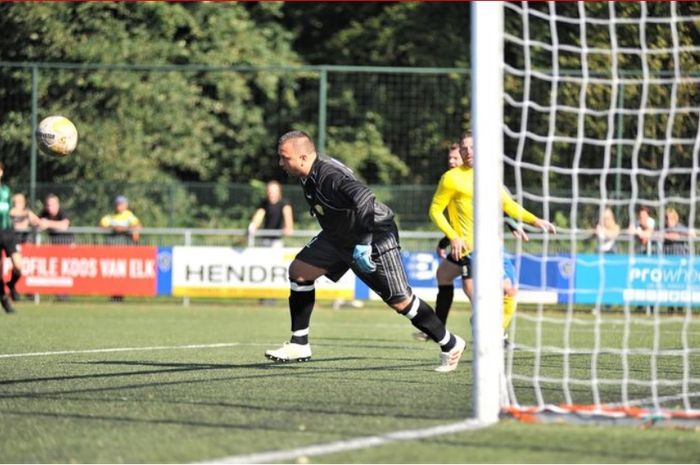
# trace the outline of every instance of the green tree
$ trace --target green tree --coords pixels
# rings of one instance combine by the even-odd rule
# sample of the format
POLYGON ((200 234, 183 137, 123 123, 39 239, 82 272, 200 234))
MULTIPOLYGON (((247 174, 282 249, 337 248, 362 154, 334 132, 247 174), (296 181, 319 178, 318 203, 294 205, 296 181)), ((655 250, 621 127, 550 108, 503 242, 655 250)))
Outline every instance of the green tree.
MULTIPOLYGON (((375 163, 385 165, 386 173, 365 178, 376 183, 435 183, 445 168, 444 154, 448 145, 456 140, 469 123, 468 77, 464 74, 446 75, 404 75, 384 73, 365 74, 334 72, 329 74, 328 132, 330 153, 340 147, 356 150, 352 157, 367 159, 369 153, 383 154, 375 163), (367 138, 367 128, 374 128, 379 137, 367 138), (400 165, 408 169, 395 169, 400 165)), ((469 6, 465 4, 443 3, 347 4, 325 3, 299 5, 290 3, 284 6, 284 23, 296 32, 295 48, 304 59, 316 63, 383 66, 466 67, 469 62, 469 6)))
MULTIPOLYGON (((41 157, 39 180, 74 184, 104 180, 135 183, 168 183, 193 180, 246 181, 253 177, 277 174, 273 156, 275 136, 265 123, 278 100, 288 98, 278 90, 295 84, 280 73, 238 72, 224 69, 233 65, 262 65, 299 62, 298 57, 289 47, 291 35, 276 21, 281 5, 261 3, 256 23, 246 7, 236 4, 91 3, 73 4, 0 4, 0 59, 11 61, 177 65, 198 64, 222 66, 219 72, 152 70, 94 69, 88 66, 75 69, 40 69, 38 96, 40 115, 65 114, 77 124, 81 138, 77 152, 66 159, 41 157)), ((28 156, 31 140, 30 101, 32 79, 26 69, 10 68, 0 83, 0 98, 4 106, 0 122, 0 149, 16 177, 28 179, 28 156)), ((197 208, 196 197, 182 207, 197 208)), ((294 108, 294 100, 284 103, 294 108)))

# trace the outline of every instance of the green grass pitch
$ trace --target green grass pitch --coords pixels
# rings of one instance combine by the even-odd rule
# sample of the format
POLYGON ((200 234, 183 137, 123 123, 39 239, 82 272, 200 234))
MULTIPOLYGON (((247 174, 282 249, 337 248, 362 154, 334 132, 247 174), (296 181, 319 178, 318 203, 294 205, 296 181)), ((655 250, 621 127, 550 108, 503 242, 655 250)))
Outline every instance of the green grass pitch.
MULTIPOLYGON (((153 301, 112 303, 94 300, 39 304, 19 302, 17 315, 0 317, 0 462, 196 462, 253 453, 276 451, 457 422, 471 415, 471 370, 468 356, 454 374, 434 374, 438 352, 433 344, 412 341, 410 323, 379 305, 359 310, 333 310, 322 304, 313 314, 311 336, 314 358, 308 363, 280 366, 264 359, 263 352, 288 338, 289 323, 286 302, 265 306, 234 301, 190 305, 153 301), (120 351, 88 351, 113 348, 120 351)), ((314 463, 487 463, 697 463, 700 459, 700 432, 685 429, 559 424, 525 424, 505 419, 495 427, 301 459, 314 463)), ((451 329, 464 336, 468 335, 468 312, 458 311, 449 317, 451 329)), ((521 353, 515 363, 528 364, 521 353)))

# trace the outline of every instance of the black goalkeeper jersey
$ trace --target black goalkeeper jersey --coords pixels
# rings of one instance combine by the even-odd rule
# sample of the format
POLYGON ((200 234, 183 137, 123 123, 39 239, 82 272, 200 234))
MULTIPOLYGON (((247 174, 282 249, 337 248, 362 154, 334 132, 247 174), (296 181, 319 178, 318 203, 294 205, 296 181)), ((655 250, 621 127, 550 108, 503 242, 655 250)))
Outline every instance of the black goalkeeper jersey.
POLYGON ((308 177, 300 179, 306 200, 310 206, 311 214, 317 218, 325 236, 338 246, 351 247, 357 244, 371 244, 374 234, 395 230, 394 213, 388 206, 376 200, 374 193, 354 177, 353 172, 339 161, 327 156, 318 155, 312 166, 308 177))

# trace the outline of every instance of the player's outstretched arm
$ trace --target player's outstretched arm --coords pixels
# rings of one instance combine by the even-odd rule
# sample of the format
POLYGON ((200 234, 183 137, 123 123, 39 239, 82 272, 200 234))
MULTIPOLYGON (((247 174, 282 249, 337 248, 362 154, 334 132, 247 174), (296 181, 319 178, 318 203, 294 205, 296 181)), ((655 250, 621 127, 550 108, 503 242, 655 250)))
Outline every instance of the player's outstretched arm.
POLYGON ((527 233, 516 221, 506 215, 504 218, 504 222, 511 232, 515 238, 519 239, 525 242, 529 242, 529 237, 527 233))
POLYGON ((556 229, 555 225, 548 221, 537 217, 533 224, 535 226, 547 232, 554 234, 556 234, 556 229))
POLYGON ((502 197, 503 209, 506 214, 512 218, 519 220, 532 225, 545 231, 545 232, 556 233, 556 227, 551 222, 537 217, 512 199, 505 188, 502 189, 502 197))

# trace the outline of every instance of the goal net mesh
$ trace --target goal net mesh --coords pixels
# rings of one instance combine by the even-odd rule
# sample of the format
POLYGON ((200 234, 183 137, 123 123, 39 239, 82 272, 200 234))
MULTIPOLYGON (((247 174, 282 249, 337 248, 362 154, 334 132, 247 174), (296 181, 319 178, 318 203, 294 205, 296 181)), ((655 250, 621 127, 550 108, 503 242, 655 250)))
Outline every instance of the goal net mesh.
POLYGON ((512 254, 520 279, 520 310, 509 329, 511 346, 506 352, 506 409, 515 415, 549 412, 593 416, 700 419, 700 260, 694 256, 700 249, 694 241, 698 203, 700 92, 700 8, 697 3, 591 2, 504 3, 504 181, 520 204, 559 227, 556 236, 532 233, 529 243, 509 238, 505 252, 512 254), (647 207, 651 221, 644 218, 639 208, 647 207), (611 214, 620 231, 610 222, 611 214))

